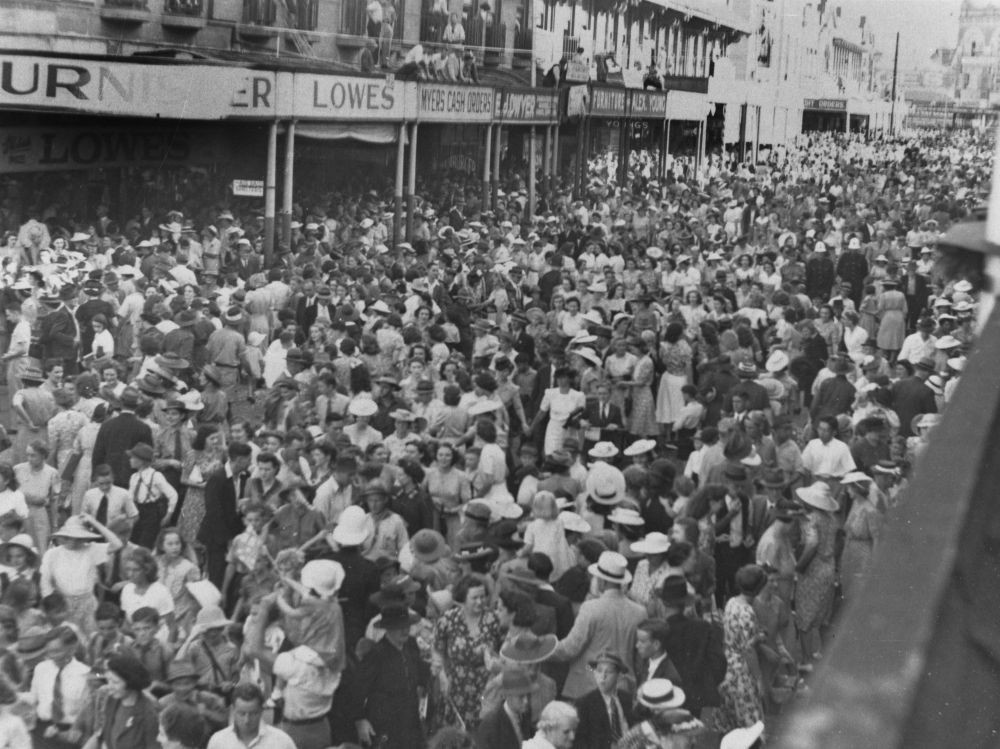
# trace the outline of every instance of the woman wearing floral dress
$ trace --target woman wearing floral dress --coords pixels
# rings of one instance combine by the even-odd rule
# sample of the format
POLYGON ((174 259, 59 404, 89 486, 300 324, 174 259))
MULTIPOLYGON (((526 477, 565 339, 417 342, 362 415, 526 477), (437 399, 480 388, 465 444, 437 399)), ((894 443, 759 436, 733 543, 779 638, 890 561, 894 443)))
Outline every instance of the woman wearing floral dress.
POLYGON ((834 514, 838 508, 836 501, 832 499, 828 485, 822 482, 817 482, 810 486, 797 489, 796 493, 800 501, 805 505, 807 512, 801 523, 801 541, 803 549, 796 563, 798 578, 795 593, 795 611, 802 655, 804 662, 819 655, 821 629, 827 625, 833 609, 836 582, 835 553, 837 522, 834 514))
MULTIPOLYGON (((48 444, 50 451, 49 461, 56 469, 61 478, 74 452, 74 445, 77 435, 88 423, 88 417, 81 412, 73 409, 73 397, 67 390, 61 389, 56 391, 53 395, 58 411, 49 421, 47 426, 48 438, 48 444)), ((70 486, 67 482, 63 489, 68 493, 70 486)))
POLYGON ((668 325, 660 349, 660 358, 665 370, 660 380, 656 406, 656 421, 660 424, 666 439, 670 441, 673 424, 684 405, 684 399, 681 389, 691 381, 693 352, 689 344, 683 337, 684 327, 682 323, 673 322, 668 325))
POLYGON ((641 337, 629 340, 629 346, 633 354, 638 357, 631 379, 622 383, 630 386, 631 408, 627 415, 629 433, 637 437, 654 437, 658 435, 659 429, 656 421, 655 404, 651 388, 655 375, 653 360, 649 354, 646 342, 641 337))
POLYGON ((880 536, 884 519, 883 512, 872 500, 872 479, 861 472, 851 472, 840 481, 851 496, 852 504, 844 525, 845 543, 841 558, 841 576, 843 595, 848 600, 853 592, 860 586, 869 570, 874 550, 880 536))
POLYGON ((187 485, 187 491, 178 522, 178 527, 185 541, 191 543, 196 538, 205 514, 205 501, 204 488, 209 476, 221 468, 224 462, 224 455, 222 449, 222 436, 218 428, 212 424, 199 427, 192 444, 191 464, 185 466, 183 482, 187 485))
POLYGON ((73 451, 79 453, 81 457, 78 463, 69 492, 71 511, 74 515, 79 513, 84 493, 91 488, 92 480, 92 456, 97 435, 101 426, 107 415, 107 404, 101 403, 94 409, 91 421, 84 425, 75 435, 73 443, 73 451))
POLYGON ((724 639, 727 668, 725 677, 719 688, 721 704, 715 716, 715 729, 722 733, 738 728, 751 726, 764 717, 760 666, 757 654, 757 646, 763 639, 753 604, 754 600, 767 584, 767 573, 758 565, 747 565, 737 571, 736 583, 739 593, 726 603, 723 619, 724 639))
POLYGON ((479 722, 482 693, 490 677, 490 666, 497 656, 505 636, 496 613, 489 608, 485 582, 481 575, 470 574, 459 579, 453 590, 453 600, 459 605, 445 613, 436 623, 434 641, 434 657, 441 663, 446 685, 443 696, 447 702, 458 714, 468 731, 475 730, 479 722))

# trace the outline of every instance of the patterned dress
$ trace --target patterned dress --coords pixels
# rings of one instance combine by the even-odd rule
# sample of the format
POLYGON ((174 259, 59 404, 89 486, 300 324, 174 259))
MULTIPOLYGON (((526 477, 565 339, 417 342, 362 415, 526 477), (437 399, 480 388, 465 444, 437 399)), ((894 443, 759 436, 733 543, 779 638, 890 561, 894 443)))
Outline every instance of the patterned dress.
POLYGON ((205 451, 195 456, 193 465, 187 477, 188 484, 184 503, 181 510, 178 522, 178 527, 183 537, 190 543, 195 540, 205 514, 205 503, 204 484, 211 475, 222 467, 223 463, 221 455, 205 451))
POLYGON ((659 429, 656 421, 655 404, 651 388, 655 373, 652 358, 645 354, 636 364, 632 378, 635 383, 631 390, 632 405, 628 420, 628 431, 632 434, 639 437, 654 437, 658 435, 659 429))
POLYGON ((445 657, 446 674, 450 683, 449 698, 468 730, 474 730, 479 722, 481 699, 490 675, 485 665, 484 656, 486 648, 498 653, 504 639, 499 621, 493 611, 486 611, 480 618, 478 636, 474 637, 468 628, 463 607, 450 609, 438 622, 435 629, 434 649, 445 657))
POLYGON ((70 500, 73 514, 79 513, 83 496, 87 490, 91 488, 92 480, 92 456, 97 437, 101 424, 96 422, 89 422, 81 428, 74 438, 73 449, 80 452, 81 458, 77 466, 70 491, 70 500))
POLYGON ((61 410, 52 417, 48 423, 48 444, 50 451, 49 459, 55 466, 61 476, 74 450, 75 437, 88 424, 89 420, 82 412, 74 410, 61 410))
POLYGON ((817 543, 817 550, 807 569, 799 577, 795 592, 795 608, 798 627, 803 633, 826 623, 832 613, 836 578, 835 562, 836 518, 831 514, 813 511, 805 519, 802 524, 802 542, 806 545, 817 543))
POLYGON ((755 646, 760 631, 754 607, 742 596, 735 596, 727 602, 723 618, 724 640, 727 665, 726 675, 720 687, 721 705, 716 714, 715 729, 723 733, 738 728, 750 726, 763 718, 763 701, 755 666, 757 657, 755 646))
POLYGON ((879 537, 883 523, 883 515, 870 500, 854 501, 844 525, 845 543, 841 559, 841 580, 844 597, 848 598, 853 592, 859 588, 870 567, 875 543, 879 537))
POLYGON ((673 344, 664 342, 661 346, 661 359, 665 369, 660 381, 656 405, 656 421, 661 424, 673 424, 685 404, 681 390, 688 382, 688 373, 692 360, 693 352, 687 341, 682 339, 673 344))

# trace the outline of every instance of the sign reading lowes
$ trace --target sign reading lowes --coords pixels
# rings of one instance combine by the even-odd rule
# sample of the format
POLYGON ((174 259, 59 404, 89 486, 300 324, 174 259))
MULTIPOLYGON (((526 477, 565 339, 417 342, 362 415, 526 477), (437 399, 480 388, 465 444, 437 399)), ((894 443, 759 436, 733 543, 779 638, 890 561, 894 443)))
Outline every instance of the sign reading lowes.
POLYGON ((419 84, 418 89, 418 108, 420 120, 432 122, 451 122, 457 120, 464 122, 491 122, 493 114, 493 92, 491 88, 429 84, 419 84))
POLYGON ((630 102, 629 113, 631 117, 638 119, 656 119, 661 120, 665 118, 667 110, 667 94, 659 91, 632 90, 629 95, 630 102))
POLYGON ((496 92, 496 117, 503 122, 553 124, 557 119, 557 97, 550 93, 528 92, 512 90, 501 90, 496 92))
POLYGON ((594 116, 621 117, 625 115, 626 99, 626 88, 607 88, 594 86, 591 91, 590 113, 594 116))
POLYGON ((818 99, 808 98, 804 100, 804 109, 813 110, 842 112, 846 112, 847 108, 847 103, 846 99, 818 99))
POLYGON ((294 111, 296 116, 312 119, 351 120, 386 120, 399 121, 403 119, 406 111, 406 84, 388 82, 384 79, 304 74, 296 74, 294 80, 294 111))

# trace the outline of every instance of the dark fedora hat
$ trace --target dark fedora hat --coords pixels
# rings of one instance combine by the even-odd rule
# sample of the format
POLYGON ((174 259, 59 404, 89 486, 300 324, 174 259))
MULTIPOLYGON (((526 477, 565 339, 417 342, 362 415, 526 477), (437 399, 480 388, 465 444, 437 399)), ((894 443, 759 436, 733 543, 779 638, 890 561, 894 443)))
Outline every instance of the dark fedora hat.
POLYGON ((680 576, 670 576, 665 579, 660 590, 660 597, 664 604, 671 606, 684 606, 691 598, 687 585, 686 578, 680 576))
POLYGON ((405 605, 392 604, 384 608, 380 616, 372 624, 377 628, 385 630, 396 629, 408 629, 413 625, 420 621, 420 617, 416 614, 410 611, 405 605))
POLYGON ((625 674, 629 673, 629 668, 623 659, 616 653, 609 651, 602 651, 592 660, 588 662, 588 666, 592 669, 596 668, 600 663, 607 663, 612 665, 618 670, 620 674, 625 674))

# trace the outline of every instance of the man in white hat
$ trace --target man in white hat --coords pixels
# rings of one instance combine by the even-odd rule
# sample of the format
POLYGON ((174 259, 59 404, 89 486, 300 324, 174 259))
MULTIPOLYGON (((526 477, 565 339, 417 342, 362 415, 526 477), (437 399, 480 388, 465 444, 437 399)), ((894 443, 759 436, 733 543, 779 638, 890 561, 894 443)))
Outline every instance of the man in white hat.
POLYGON ((634 653, 637 626, 646 618, 645 608, 626 597, 623 588, 631 579, 626 558, 617 552, 605 551, 588 569, 592 579, 592 589, 598 597, 584 602, 581 606, 572 630, 558 645, 551 660, 569 662, 569 672, 563 688, 563 696, 572 699, 581 697, 592 689, 592 679, 588 664, 603 652, 634 653))

